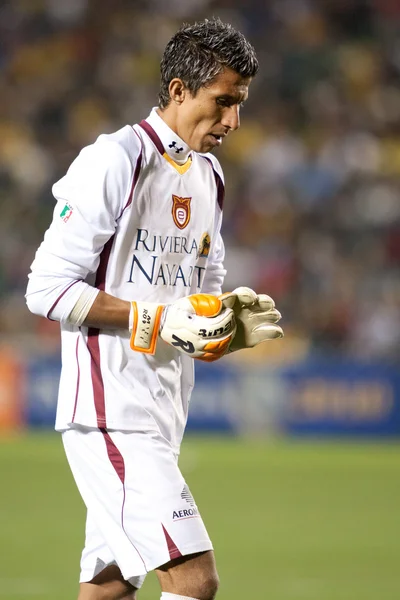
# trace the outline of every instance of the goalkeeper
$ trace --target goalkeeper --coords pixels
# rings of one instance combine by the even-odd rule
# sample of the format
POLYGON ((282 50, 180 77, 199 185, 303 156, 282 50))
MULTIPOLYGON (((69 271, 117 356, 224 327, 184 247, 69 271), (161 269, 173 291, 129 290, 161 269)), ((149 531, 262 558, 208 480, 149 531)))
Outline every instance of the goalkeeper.
POLYGON ((239 127, 239 111, 259 66, 253 49, 242 34, 215 18, 181 28, 168 43, 162 59, 159 104, 144 121, 101 137, 81 151, 66 173, 52 188, 56 202, 52 221, 32 265, 26 297, 30 311, 61 323, 62 363, 56 422, 75 481, 87 508, 86 535, 81 560, 79 600, 135 598, 147 572, 155 569, 160 583, 162 600, 212 600, 217 593, 218 579, 212 545, 197 506, 176 463, 187 418, 195 360, 214 361, 225 355, 283 335, 272 299, 244 287, 222 296, 224 248, 220 232, 224 191, 223 176, 219 163, 210 152, 239 127))

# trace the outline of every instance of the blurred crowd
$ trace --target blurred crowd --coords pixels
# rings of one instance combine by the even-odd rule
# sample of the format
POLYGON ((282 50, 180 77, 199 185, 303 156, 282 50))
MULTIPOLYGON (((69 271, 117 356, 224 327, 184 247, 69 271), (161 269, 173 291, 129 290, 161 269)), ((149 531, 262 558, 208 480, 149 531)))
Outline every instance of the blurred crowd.
POLYGON ((160 56, 167 41, 181 23, 215 15, 237 27, 251 40, 258 53, 261 71, 250 87, 250 97, 242 112, 242 127, 218 152, 226 177, 224 237, 227 249, 225 290, 244 284, 272 295, 284 316, 285 345, 300 339, 308 354, 337 353, 344 357, 370 360, 399 361, 400 341, 400 3, 396 0, 201 0, 14 0, 0 4, 0 336, 32 332, 45 337, 53 327, 27 313, 24 297, 29 266, 51 218, 54 204, 50 185, 61 177, 83 145, 93 142, 100 133, 113 131, 144 118, 157 102, 160 56))

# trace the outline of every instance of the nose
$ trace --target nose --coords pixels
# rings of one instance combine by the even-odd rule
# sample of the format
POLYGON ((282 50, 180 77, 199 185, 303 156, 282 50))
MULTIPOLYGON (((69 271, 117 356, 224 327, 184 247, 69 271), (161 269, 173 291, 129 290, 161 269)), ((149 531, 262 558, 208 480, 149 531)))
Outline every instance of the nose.
POLYGON ((224 127, 228 127, 231 130, 237 130, 240 126, 240 118, 239 116, 240 106, 236 104, 226 108, 223 115, 221 123, 224 127))

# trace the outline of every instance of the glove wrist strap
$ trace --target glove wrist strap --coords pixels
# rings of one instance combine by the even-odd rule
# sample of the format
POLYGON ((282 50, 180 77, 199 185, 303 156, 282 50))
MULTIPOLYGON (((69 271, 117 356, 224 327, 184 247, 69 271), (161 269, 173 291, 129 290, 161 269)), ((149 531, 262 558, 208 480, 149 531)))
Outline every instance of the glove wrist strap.
POLYGON ((159 304, 146 302, 140 302, 132 301, 131 306, 129 320, 129 329, 131 333, 130 346, 132 350, 150 354, 154 354, 156 347, 160 327, 160 323, 164 306, 159 304))

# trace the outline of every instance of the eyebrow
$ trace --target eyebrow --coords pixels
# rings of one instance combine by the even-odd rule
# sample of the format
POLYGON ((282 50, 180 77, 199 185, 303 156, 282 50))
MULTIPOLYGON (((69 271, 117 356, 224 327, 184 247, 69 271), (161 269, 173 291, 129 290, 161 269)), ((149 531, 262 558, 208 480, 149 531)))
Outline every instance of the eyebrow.
POLYGON ((228 94, 224 93, 226 94, 219 94, 218 93, 217 98, 221 98, 229 101, 230 103, 235 104, 239 104, 243 103, 247 100, 248 96, 248 94, 242 93, 239 94, 234 96, 235 95, 228 94))

